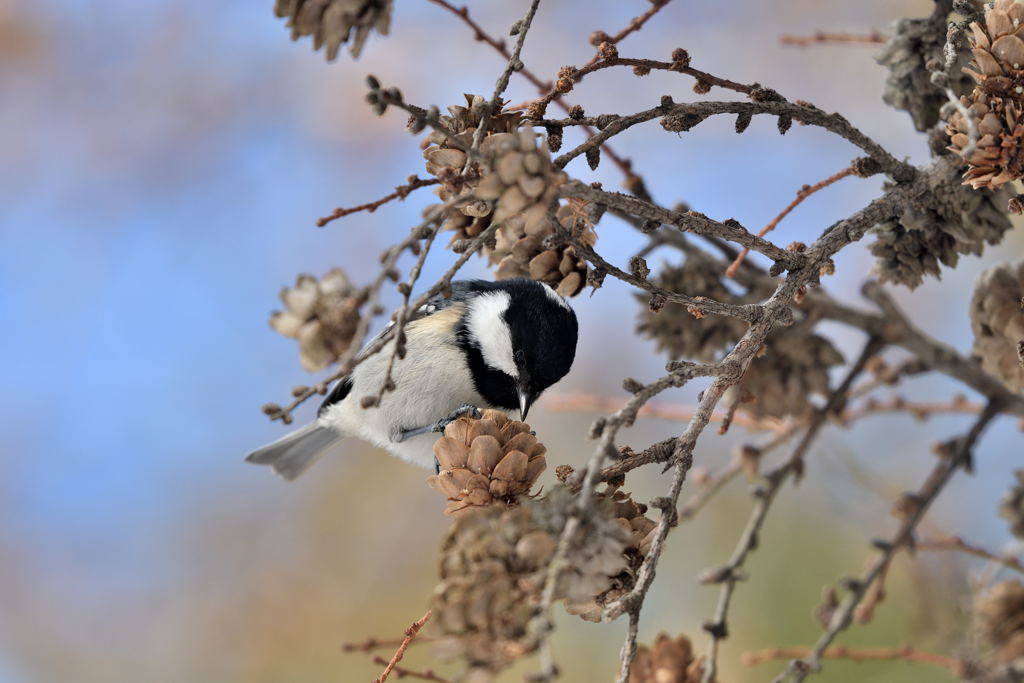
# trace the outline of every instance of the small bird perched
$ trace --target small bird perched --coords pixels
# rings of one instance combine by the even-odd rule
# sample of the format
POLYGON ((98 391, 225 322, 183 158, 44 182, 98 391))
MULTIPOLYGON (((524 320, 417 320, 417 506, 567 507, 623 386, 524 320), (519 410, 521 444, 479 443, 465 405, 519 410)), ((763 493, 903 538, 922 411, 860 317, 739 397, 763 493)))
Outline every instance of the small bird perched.
POLYGON ((405 327, 406 352, 403 358, 396 358, 392 374, 396 390, 385 392, 378 406, 363 409, 361 398, 379 392, 395 342, 391 340, 380 352, 361 361, 351 375, 338 381, 323 400, 316 421, 248 455, 247 462, 269 465, 288 481, 297 477, 339 440, 352 435, 372 443, 409 462, 428 468, 435 468, 432 434, 459 416, 485 407, 518 413, 524 420, 532 404, 543 391, 567 375, 574 359, 578 333, 577 318, 566 300, 545 284, 524 278, 495 282, 477 280, 452 282, 450 297, 435 297, 413 314, 405 327))

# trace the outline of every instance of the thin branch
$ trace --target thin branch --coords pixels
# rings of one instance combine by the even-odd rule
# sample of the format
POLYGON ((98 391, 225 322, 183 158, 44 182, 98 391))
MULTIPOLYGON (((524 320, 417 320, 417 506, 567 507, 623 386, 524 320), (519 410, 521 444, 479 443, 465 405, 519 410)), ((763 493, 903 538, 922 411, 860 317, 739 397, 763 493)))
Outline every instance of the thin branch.
MULTIPOLYGON (((831 647, 822 652, 822 657, 828 659, 841 659, 860 662, 900 660, 910 662, 929 664, 945 668, 958 679, 963 675, 965 664, 962 660, 952 657, 918 650, 909 646, 899 648, 882 648, 856 649, 844 647, 831 647)), ((740 661, 747 666, 751 666, 780 659, 807 657, 810 653, 809 648, 785 648, 779 647, 743 653, 740 661)))
POLYGON ((903 347, 912 353, 926 365, 956 378, 998 404, 1004 411, 1024 416, 1024 396, 1008 391, 1003 384, 983 371, 975 360, 962 356, 953 348, 929 337, 916 328, 891 297, 879 283, 871 281, 863 286, 862 293, 879 307, 883 314, 874 316, 841 306, 826 305, 816 302, 814 308, 825 317, 853 323, 866 331, 876 333, 888 343, 903 347))
MULTIPOLYGON (((649 292, 663 302, 672 302, 682 304, 692 311, 698 311, 702 314, 713 314, 729 316, 748 322, 754 322, 762 319, 764 315, 763 309, 756 305, 740 305, 721 302, 704 297, 695 297, 665 289, 656 285, 638 274, 628 273, 608 262, 591 247, 564 230, 560 230, 560 236, 574 246, 576 254, 611 276, 649 292)), ((791 320, 791 315, 786 319, 791 320)))
POLYGON ((867 34, 858 34, 818 31, 809 36, 787 35, 781 35, 780 42, 784 45, 802 47, 807 47, 816 45, 829 44, 860 46, 871 46, 884 45, 887 41, 887 36, 879 31, 872 31, 867 34))
MULTIPOLYGON (((598 118, 604 125, 601 131, 582 144, 556 158, 554 162, 556 166, 563 167, 572 159, 603 143, 610 138, 633 126, 661 117, 670 116, 681 118, 690 121, 690 127, 711 116, 727 114, 760 115, 771 115, 822 128, 842 137, 863 150, 878 164, 881 170, 900 181, 910 181, 917 175, 917 169, 910 164, 898 160, 880 145, 851 124, 846 118, 836 113, 829 114, 807 102, 793 102, 768 99, 748 102, 734 101, 717 101, 675 104, 669 97, 664 97, 660 106, 625 116, 607 115, 598 118)), ((547 126, 552 122, 544 121, 547 126)))
POLYGON ((373 683, 384 683, 390 674, 401 660, 409 646, 425 623, 429 620, 432 615, 432 610, 429 610, 418 620, 414 622, 405 630, 403 639, 397 650, 388 662, 383 672, 373 683))
POLYGON ((642 14, 632 19, 629 24, 613 36, 609 37, 606 36, 602 37, 603 42, 607 42, 614 45, 619 43, 631 34, 640 30, 644 25, 648 21, 663 8, 668 5, 671 0, 652 0, 652 6, 642 14))
POLYGON ((964 396, 959 395, 948 401, 915 401, 906 399, 901 396, 897 396, 885 401, 879 401, 875 399, 869 399, 859 406, 850 408, 844 411, 837 417, 844 423, 849 423, 868 416, 892 413, 905 412, 919 420, 925 420, 933 415, 942 414, 979 414, 984 408, 984 404, 968 401, 964 396))
POLYGON ((863 599, 853 612, 853 621, 861 625, 869 623, 873 619, 876 608, 884 601, 887 596, 886 584, 891 564, 882 568, 863 599))
POLYGON ((412 309, 410 305, 410 299, 412 291, 418 280, 428 254, 438 233, 436 228, 429 231, 424 239, 417 259, 410 271, 407 280, 399 286, 403 298, 401 306, 394 316, 393 334, 395 342, 389 356, 383 379, 376 395, 363 398, 364 404, 368 403, 379 404, 386 392, 396 389, 393 379, 393 371, 396 360, 405 355, 405 328, 409 320, 412 309))
POLYGON ((997 403, 991 403, 965 435, 942 445, 940 460, 917 492, 913 494, 914 505, 905 516, 898 530, 888 540, 875 542, 881 553, 862 577, 845 581, 850 594, 833 613, 829 625, 807 657, 793 660, 785 670, 774 679, 775 683, 780 683, 788 678, 798 683, 812 673, 819 671, 824 653, 836 637, 852 623, 854 612, 879 577, 887 571, 897 551, 912 546, 914 539, 914 531, 931 505, 958 469, 970 467, 974 447, 987 425, 1001 411, 997 403))
MULTIPOLYGON (((500 110, 502 102, 502 96, 507 88, 513 71, 522 69, 523 65, 520 57, 526 36, 530 28, 539 5, 540 0, 532 0, 525 16, 513 26, 512 33, 518 36, 512 52, 508 55, 505 68, 498 78, 489 105, 484 111, 474 134, 471 148, 474 152, 478 150, 485 135, 493 112, 500 110)), ((469 170, 472 161, 467 157, 464 172, 469 170)))
POLYGON ((603 191, 577 181, 570 181, 560 188, 560 197, 585 199, 601 206, 618 209, 645 219, 676 226, 682 230, 722 238, 760 252, 788 269, 798 268, 806 262, 802 255, 783 249, 760 237, 753 235, 735 220, 719 222, 693 211, 687 212, 668 210, 632 196, 621 193, 603 191))
POLYGON ((629 621, 627 629, 627 636, 620 652, 620 668, 616 683, 629 683, 631 669, 638 647, 637 643, 639 618, 639 609, 629 612, 629 621))
MULTIPOLYGON (((369 653, 379 649, 393 649, 399 647, 405 638, 377 638, 371 637, 360 641, 355 641, 342 643, 340 647, 343 652, 360 652, 369 653)), ((420 644, 433 642, 433 638, 422 636, 415 640, 412 644, 420 644)))
POLYGON ((603 56, 600 51, 592 60, 581 68, 565 67, 559 73, 563 75, 552 89, 536 100, 526 103, 526 107, 532 119, 538 120, 542 119, 550 102, 570 92, 574 86, 590 74, 608 68, 623 66, 631 67, 645 73, 654 70, 675 72, 692 76, 700 83, 710 86, 715 86, 749 95, 757 89, 757 85, 748 85, 715 76, 707 72, 689 66, 689 56, 683 50, 680 55, 684 59, 670 62, 639 58, 627 58, 615 56, 603 56))
MULTIPOLYGON (((443 678, 434 673, 433 670, 418 671, 394 665, 392 670, 396 677, 400 679, 407 677, 439 683, 451 683, 448 679, 443 678)), ((390 661, 378 656, 374 656, 373 663, 381 665, 386 665, 390 661)))
POLYGON ((440 183, 440 179, 423 179, 413 176, 408 179, 407 184, 396 187, 394 192, 375 201, 349 208, 337 208, 330 215, 320 218, 316 222, 317 227, 323 227, 332 221, 357 212, 364 211, 371 213, 384 204, 396 199, 403 199, 416 189, 440 183))
POLYGON ((702 582, 722 584, 714 616, 703 628, 711 635, 702 676, 702 683, 711 683, 715 680, 717 671, 717 658, 720 641, 728 637, 728 611, 737 582, 742 578, 741 571, 748 555, 758 546, 760 532, 776 494, 790 477, 799 478, 803 470, 803 457, 829 416, 844 402, 857 377, 863 372, 868 361, 878 351, 881 345, 876 338, 870 338, 840 385, 831 392, 824 406, 818 409, 807 430, 788 461, 765 476, 765 485, 756 489, 754 493, 757 502, 729 560, 725 565, 707 572, 702 582))
MULTIPOLYGON (((770 232, 790 213, 807 198, 816 192, 844 178, 856 174, 856 167, 852 165, 812 185, 804 185, 797 193, 796 198, 777 215, 763 228, 757 233, 757 237, 763 237, 770 232)), ((728 277, 733 279, 750 250, 748 247, 744 247, 724 273, 728 277)))
POLYGON ((1008 555, 998 555, 979 546, 968 543, 958 536, 946 536, 918 541, 915 547, 921 550, 944 551, 949 550, 961 552, 999 564, 1020 573, 1024 574, 1024 565, 1019 558, 1008 555))
MULTIPOLYGON (((546 399, 544 405, 546 410, 558 412, 585 412, 604 413, 613 412, 623 407, 624 400, 614 397, 583 393, 557 393, 546 399)), ((696 409, 692 406, 658 402, 651 402, 642 406, 638 412, 637 417, 648 417, 672 421, 687 421, 691 419, 696 409)), ((782 426, 779 421, 771 418, 756 418, 740 412, 734 419, 734 423, 751 431, 778 431, 782 426)), ((711 422, 719 423, 724 420, 725 414, 715 412, 711 417, 711 422)))

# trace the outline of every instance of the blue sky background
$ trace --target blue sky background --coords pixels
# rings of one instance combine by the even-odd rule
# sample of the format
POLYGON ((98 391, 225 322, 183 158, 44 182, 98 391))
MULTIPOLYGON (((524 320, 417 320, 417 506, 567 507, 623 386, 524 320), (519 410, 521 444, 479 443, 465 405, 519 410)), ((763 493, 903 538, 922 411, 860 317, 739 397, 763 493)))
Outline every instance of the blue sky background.
MULTIPOLYGON (((291 385, 313 381, 298 365, 295 345, 267 327, 279 290, 302 271, 319 275, 340 264, 358 281, 372 276, 378 252, 416 222, 428 193, 317 230, 315 218, 380 196, 423 167, 419 150, 398 112, 377 119, 362 101, 364 76, 371 72, 418 104, 460 104, 462 92, 489 93, 502 64, 438 7, 420 0, 399 1, 390 39, 371 38, 361 60, 327 64, 305 41, 293 44, 267 2, 0 0, 0 236, 0 354, 4 391, 0 397, 0 578, 0 681, 98 680, 319 680, 321 669, 258 669, 229 666, 190 637, 213 603, 231 614, 232 592, 266 598, 245 581, 271 564, 316 574, 318 546, 339 541, 318 527, 310 500, 333 500, 318 516, 363 520, 348 549, 364 559, 347 579, 377 580, 398 539, 422 548, 422 566, 394 580, 430 590, 433 551, 445 520, 406 522, 415 505, 440 510, 418 472, 361 447, 292 487, 240 462, 245 452, 282 432, 258 412, 261 403, 286 400, 291 385), (389 482, 387 492, 367 490, 367 475, 389 482), (197 540, 216 527, 219 541, 197 540)), ((864 48, 793 49, 780 46, 777 35, 827 29, 862 31, 929 10, 929 2, 785 3, 677 3, 620 47, 623 55, 660 57, 684 45, 698 67, 743 82, 756 80, 844 115, 898 155, 923 162, 927 148, 904 114, 888 108, 877 98, 884 73, 864 48)), ((842 140, 799 125, 780 138, 772 120, 758 120, 740 137, 729 120, 708 121, 685 135, 666 134, 656 124, 617 138, 663 204, 684 200, 709 216, 761 226, 789 202, 797 188, 842 169, 858 152, 842 140)), ((926 443, 956 432, 963 417, 916 424, 902 418, 877 418, 865 429, 831 432, 822 443, 805 503, 829 519, 850 521, 853 537, 870 534, 859 523, 885 524, 885 502, 866 502, 849 478, 850 462, 910 487, 930 465, 926 443)), ((629 291, 611 281, 594 297, 577 301, 583 330, 578 366, 562 388, 619 395, 622 376, 655 377, 664 361, 630 334, 637 309, 629 291)), ((935 515, 941 524, 997 546, 1007 537, 993 510, 1022 451, 1020 433, 1004 418, 986 438, 977 476, 956 483, 935 515)), ((540 75, 590 58, 586 36, 597 27, 612 33, 647 3, 585 3, 544 2, 524 54, 528 66, 540 75)), ((964 351, 971 345, 966 311, 971 282, 984 266, 1021 253, 1020 231, 997 248, 901 298, 922 328, 964 351)), ((625 70, 586 79, 572 96, 592 113, 647 107, 665 93, 692 100, 691 80, 661 73, 637 80, 625 70)), ((777 230, 776 242, 807 241, 878 194, 880 179, 847 179, 803 203, 777 230)), ((574 465, 586 459, 585 416, 539 413, 537 420, 574 465)), ((870 266, 865 242, 843 251, 828 290, 853 297, 870 266)), ((641 241, 611 219, 599 230, 601 251, 621 264, 641 241)), ((521 14, 520 3, 470 3, 475 17, 497 34, 521 14)), ((957 389, 942 378, 926 378, 906 389, 912 397, 939 400, 957 389)), ((697 463, 723 461, 735 439, 705 435, 697 463)), ((678 432, 679 424, 644 421, 629 435, 632 444, 678 432)), ((580 161, 569 172, 617 188, 621 178, 607 161, 593 174, 580 161)), ((382 629, 419 616, 397 603, 379 611, 382 629)), ((858 336, 838 327, 825 328, 850 356, 858 336)), ((359 611, 361 589, 337 597, 336 612, 359 611)), ((515 78, 507 98, 519 103, 535 93, 515 78)), ((429 281, 448 265, 440 249, 424 277, 429 281)), ((652 624, 676 629, 670 613, 653 608, 652 624)), ((666 593, 686 606, 694 586, 666 593)), ((332 650, 323 660, 356 671, 332 650)), ((732 531, 713 546, 720 556, 732 541, 732 531)), ((466 273, 487 273, 478 261, 466 273)), ((693 400, 689 389, 670 399, 693 400)), ((651 476, 651 495, 664 487, 651 476)), ((699 609, 685 619, 700 624, 699 609)))

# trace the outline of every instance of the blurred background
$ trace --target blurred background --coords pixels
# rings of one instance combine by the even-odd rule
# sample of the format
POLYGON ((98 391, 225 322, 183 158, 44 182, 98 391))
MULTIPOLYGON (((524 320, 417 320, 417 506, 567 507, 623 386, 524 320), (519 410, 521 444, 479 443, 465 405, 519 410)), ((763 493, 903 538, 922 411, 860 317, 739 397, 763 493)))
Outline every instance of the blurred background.
MULTIPOLYGON (((273 333, 266 322, 281 289, 303 271, 318 276, 339 265, 360 282, 373 275, 377 254, 416 222, 429 192, 317 229, 316 217, 382 196, 423 165, 400 111, 377 118, 363 101, 365 74, 373 73, 417 104, 458 105, 464 93, 489 94, 503 61, 444 10, 424 0, 398 1, 389 39, 373 35, 356 63, 346 53, 331 65, 305 41, 293 44, 269 1, 0 0, 0 306, 3 391, 0 407, 0 682, 362 681, 380 674, 367 655, 341 652, 341 642, 397 635, 424 612, 436 575, 437 544, 447 525, 441 498, 424 484, 426 474, 357 442, 292 485, 241 461, 247 451, 284 433, 259 412, 262 403, 287 401, 291 386, 317 381, 300 368, 294 342, 273 333)), ((739 653, 764 647, 811 645, 821 630, 811 614, 823 586, 863 568, 870 539, 895 528, 887 510, 898 491, 916 486, 933 463, 928 444, 965 428, 963 415, 921 422, 895 416, 868 418, 849 431, 831 427, 811 454, 806 481, 783 491, 735 597, 731 638, 723 645, 721 681, 768 681, 783 664, 744 668, 739 653)), ((896 18, 930 13, 929 0, 897 0, 695 3, 680 0, 619 47, 623 55, 665 59, 675 46, 688 48, 695 67, 742 82, 757 81, 845 116, 899 156, 924 162, 928 148, 906 115, 880 102, 885 71, 874 62, 875 47, 785 47, 780 34, 884 29, 896 18)), ((662 204, 684 201, 712 217, 763 226, 800 188, 842 169, 858 152, 843 140, 800 125, 781 138, 773 120, 757 119, 742 137, 725 118, 676 136, 651 123, 616 139, 662 204)), ((718 590, 696 583, 697 572, 727 559, 749 511, 747 484, 740 481, 673 533, 640 625, 642 642, 662 631, 689 634, 700 651, 718 590)), ((897 561, 875 621, 844 634, 841 643, 862 646, 901 645, 954 653, 962 635, 970 577, 982 562, 934 553, 897 561)), ((621 378, 654 379, 665 364, 649 343, 632 336, 638 306, 627 288, 610 279, 595 297, 577 297, 583 334, 576 368, 553 392, 587 392, 622 399, 621 378)), ((997 549, 1010 537, 995 508, 1022 453, 1020 432, 1004 417, 986 434, 974 477, 959 476, 931 512, 926 531, 958 533, 997 549)), ((544 0, 523 58, 541 76, 590 58, 590 31, 616 32, 648 2, 590 3, 544 0)), ((967 309, 972 280, 985 266, 1020 254, 1024 241, 1018 229, 1001 245, 913 291, 895 292, 922 328, 964 352, 971 346, 967 309)), ((566 681, 610 680, 626 623, 594 626, 562 614, 554 648, 566 681)), ((648 107, 663 93, 692 100, 691 79, 659 72, 638 80, 623 68, 586 79, 571 96, 592 114, 648 107)), ((776 230, 775 242, 806 241, 879 194, 881 179, 844 180, 807 200, 776 230)), ((585 434, 594 415, 552 412, 541 401, 530 420, 549 447, 549 484, 556 464, 581 465, 591 452, 585 434)), ((818 681, 946 681, 943 670, 918 664, 829 662, 818 681)), ((842 252, 828 290, 852 301, 871 264, 865 241, 842 252)), ((708 430, 695 452, 697 467, 714 470, 751 436, 736 428, 724 438, 708 430)), ((472 0, 473 17, 495 35, 504 34, 526 5, 472 0)), ((622 264, 642 237, 610 219, 600 225, 601 253, 622 264)), ((643 418, 623 438, 636 448, 681 431, 681 423, 643 418)), ((926 377, 902 390, 911 398, 943 400, 959 389, 940 377, 926 377)), ((638 501, 662 493, 668 483, 651 470, 629 481, 638 501)), ((609 162, 593 174, 579 158, 569 173, 618 188, 621 178, 609 162)), ((838 326, 822 328, 850 358, 858 351, 859 335, 838 326)), ((419 645, 404 663, 450 672, 419 645)), ((536 95, 525 81, 514 77, 507 98, 519 103, 536 95)), ((437 250, 423 281, 443 271, 449 253, 437 250)), ((664 395, 669 402, 692 405, 696 388, 664 395)), ((476 259, 466 274, 487 275, 476 259)))

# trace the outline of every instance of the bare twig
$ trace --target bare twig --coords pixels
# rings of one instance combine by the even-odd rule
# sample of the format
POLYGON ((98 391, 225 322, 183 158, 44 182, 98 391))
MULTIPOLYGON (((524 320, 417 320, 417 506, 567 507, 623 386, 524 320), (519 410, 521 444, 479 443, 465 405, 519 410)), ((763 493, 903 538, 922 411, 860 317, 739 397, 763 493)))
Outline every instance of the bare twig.
POLYGON ((383 379, 376 395, 363 398, 364 403, 379 404, 386 392, 394 390, 393 371, 396 360, 405 355, 405 329, 412 311, 410 304, 411 293, 420 276, 424 263, 438 232, 435 228, 426 234, 417 259, 410 271, 406 282, 402 283, 399 288, 403 297, 402 304, 394 316, 393 334, 395 341, 389 357, 383 379))
POLYGON ((408 179, 407 184, 396 187, 394 192, 374 201, 349 208, 337 208, 329 215, 316 220, 317 227, 323 227, 332 221, 357 212, 364 211, 371 213, 384 204, 396 199, 403 199, 414 190, 439 183, 439 179, 423 179, 413 176, 408 179))
POLYGON ((644 73, 654 70, 682 73, 696 78, 699 83, 719 87, 748 95, 757 89, 757 85, 748 85, 722 78, 690 66, 688 55, 683 51, 681 55, 682 60, 669 62, 649 59, 627 58, 615 56, 602 56, 600 52, 584 66, 578 69, 574 67, 564 67, 560 73, 565 74, 552 89, 540 98, 526 104, 527 111, 534 120, 542 119, 550 102, 570 92, 573 86, 583 80, 585 76, 604 69, 621 66, 627 66, 644 73))
MULTIPOLYGON (((663 97, 660 106, 625 116, 605 115, 592 121, 604 124, 601 131, 582 144, 556 158, 554 164, 563 168, 571 159, 584 154, 590 149, 600 145, 610 138, 633 126, 661 117, 669 116, 685 118, 691 122, 690 127, 711 116, 727 114, 758 115, 769 115, 788 118, 794 121, 822 128, 842 137, 860 148, 879 164, 880 169, 898 180, 909 181, 918 173, 914 166, 897 159, 876 142, 867 136, 839 114, 829 114, 809 103, 770 99, 747 102, 735 101, 717 101, 676 104, 668 97, 663 97)), ((584 122, 589 123, 589 119, 577 120, 571 119, 567 122, 555 122, 543 121, 544 125, 579 125, 584 122)))
MULTIPOLYGON (((398 680, 406 677, 429 681, 436 683, 450 683, 448 679, 443 678, 434 673, 433 670, 418 671, 394 665, 392 670, 398 680)), ((389 661, 379 656, 374 656, 373 662, 380 665, 384 665, 389 664, 389 661)))
POLYGON ((838 417, 844 423, 849 423, 868 416, 891 413, 905 412, 919 420, 924 420, 933 415, 940 414, 978 414, 985 408, 983 404, 969 401, 961 394, 948 401, 915 401, 906 399, 901 396, 896 396, 888 400, 880 401, 872 398, 864 401, 861 405, 847 409, 838 417))
MULTIPOLYGON (((377 638, 371 637, 360 641, 354 641, 342 643, 340 647, 343 652, 360 652, 369 653, 379 649, 393 649, 399 647, 405 638, 377 638)), ((420 644, 432 642, 434 639, 422 635, 410 644, 420 644)))
POLYGON ((648 21, 663 8, 668 5, 671 0, 653 0, 650 8, 640 15, 632 19, 629 24, 613 36, 601 35, 599 41, 597 36, 591 36, 591 42, 607 42, 611 44, 617 44, 633 33, 640 30, 644 25, 648 21))
POLYGON ((423 626, 430 618, 432 614, 432 610, 428 610, 422 617, 414 622, 405 630, 404 637, 396 652, 387 663, 386 667, 379 677, 373 683, 384 683, 390 674, 401 660, 410 644, 416 637, 418 633, 423 626))
POLYGON ((637 642, 639 618, 639 608, 629 612, 629 623, 627 629, 627 636, 624 641, 620 655, 620 668, 616 683, 628 683, 630 676, 631 669, 638 647, 637 642))
POLYGON ((942 551, 949 550, 961 552, 999 564, 1020 573, 1024 573, 1024 565, 1019 558, 1007 555, 999 555, 976 545, 970 544, 958 536, 946 536, 917 541, 915 548, 922 550, 942 551))
MULTIPOLYGON (((572 181, 562 186, 559 196, 586 199, 600 206, 613 207, 645 219, 675 226, 685 231, 722 238, 760 252, 789 269, 798 268, 806 261, 800 254, 785 250, 760 237, 753 235, 734 220, 719 222, 693 211, 685 212, 664 209, 636 197, 620 193, 603 191, 577 181, 572 181)), ((691 299, 689 305, 693 305, 696 301, 691 299)))
POLYGON ((881 569, 864 598, 853 612, 853 621, 859 624, 867 624, 873 619, 876 608, 884 601, 887 596, 886 583, 891 565, 887 565, 881 569))
POLYGON ((803 468, 803 458, 827 418, 845 399, 857 378, 864 370, 868 360, 879 350, 880 344, 876 338, 870 338, 842 382, 829 396, 824 406, 818 409, 807 430, 788 461, 765 476, 765 484, 755 490, 754 494, 757 501, 746 526, 729 561, 724 565, 705 573, 704 583, 722 583, 714 616, 703 627, 711 636, 702 676, 702 683, 712 683, 716 678, 718 649, 720 641, 728 637, 727 614, 736 585, 742 576, 740 572, 749 553, 757 547, 759 540, 759 533, 777 493, 788 478, 801 476, 803 468))
MULTIPOLYGON (((558 412, 585 412, 604 413, 613 412, 623 407, 624 399, 585 393, 557 393, 546 399, 544 405, 546 410, 558 412)), ((638 412, 637 417, 648 417, 672 421, 687 421, 692 418, 695 408, 690 406, 658 402, 651 402, 642 406, 638 412)), ((751 431, 778 431, 782 426, 779 421, 771 418, 756 418, 740 412, 734 419, 734 423, 751 431)), ((711 417, 711 422, 719 423, 726 417, 721 413, 714 413, 711 417)))
MULTIPOLYGON (((856 649, 844 647, 831 647, 822 652, 822 658, 831 659, 842 659, 861 662, 872 661, 902 660, 907 662, 924 663, 945 668, 956 677, 962 676, 965 664, 962 660, 953 657, 922 651, 908 646, 898 648, 882 648, 856 649)), ((741 661, 746 667, 780 659, 807 657, 810 653, 809 648, 770 648, 757 651, 742 653, 741 661)))
POLYGON ((880 31, 872 31, 866 34, 858 34, 818 31, 809 36, 787 35, 782 35, 779 40, 783 45, 803 47, 826 44, 831 44, 861 46, 873 46, 885 44, 888 38, 880 31))
MULTIPOLYGON (((474 152, 478 150, 483 139, 486 134, 489 122, 493 112, 500 110, 502 102, 502 96, 507 88, 512 72, 524 68, 520 57, 526 36, 530 28, 539 5, 540 0, 531 0, 526 15, 514 25, 511 33, 517 36, 514 48, 507 58, 506 66, 498 78, 489 105, 484 111, 474 134, 471 148, 474 152)), ((469 169, 471 161, 467 156, 465 171, 469 169)))
MULTIPOLYGON (((763 237, 772 230, 791 212, 803 201, 814 193, 844 178, 856 173, 855 167, 852 165, 812 185, 804 185, 797 193, 796 198, 777 215, 763 228, 757 233, 757 237, 763 237)), ((724 273, 733 279, 750 250, 748 247, 744 247, 724 273)))
POLYGON ((798 683, 820 669, 822 656, 835 638, 852 623, 854 612, 873 585, 889 567, 897 552, 913 543, 914 531, 932 503, 960 467, 969 467, 975 445, 987 425, 1000 411, 998 404, 991 403, 966 434, 943 445, 940 460, 921 487, 914 495, 915 504, 905 517, 896 533, 887 540, 876 542, 880 554, 861 578, 845 581, 850 594, 833 613, 828 627, 806 658, 793 660, 784 672, 773 680, 778 683, 789 678, 798 683))

